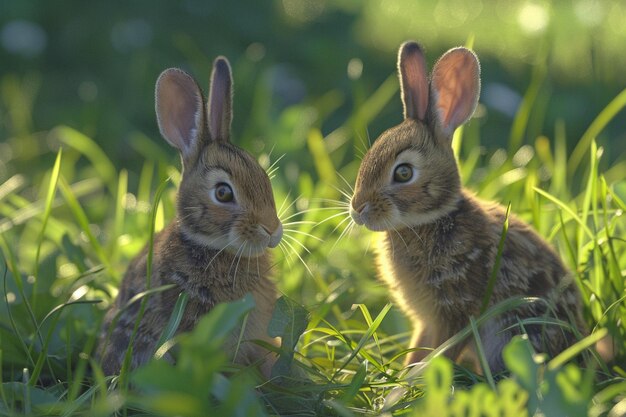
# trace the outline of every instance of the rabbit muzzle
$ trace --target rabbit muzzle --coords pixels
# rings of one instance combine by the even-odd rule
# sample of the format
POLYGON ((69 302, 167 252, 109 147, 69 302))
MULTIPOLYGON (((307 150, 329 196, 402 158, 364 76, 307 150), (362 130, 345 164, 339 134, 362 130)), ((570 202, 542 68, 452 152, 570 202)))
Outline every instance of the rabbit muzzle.
POLYGON ((355 209, 351 204, 350 209, 350 215, 353 221, 358 225, 364 225, 365 221, 363 217, 366 216, 369 211, 369 205, 368 203, 364 203, 359 206, 359 207, 355 209))
POLYGON ((278 246, 282 238, 283 234, 283 225, 279 222, 277 227, 273 230, 270 228, 262 224, 259 225, 261 230, 262 235, 267 237, 267 246, 270 248, 274 248, 278 246))

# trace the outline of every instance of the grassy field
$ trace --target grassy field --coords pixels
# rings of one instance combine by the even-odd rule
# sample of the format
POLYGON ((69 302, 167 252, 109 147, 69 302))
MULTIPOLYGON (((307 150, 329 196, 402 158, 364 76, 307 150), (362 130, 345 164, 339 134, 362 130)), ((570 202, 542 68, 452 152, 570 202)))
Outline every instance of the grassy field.
MULTIPOLYGON (((399 13, 405 3, 380 11, 376 2, 328 2, 318 16, 309 2, 284 1, 286 19, 276 20, 278 28, 289 28, 294 40, 314 40, 317 27, 307 20, 314 16, 321 27, 330 27, 348 16, 354 18, 350 36, 337 29, 310 42, 291 58, 303 71, 280 67, 282 41, 250 43, 260 28, 239 22, 243 47, 232 41, 223 50, 197 47, 202 42, 178 33, 167 42, 180 52, 172 59, 157 59, 140 48, 128 54, 129 80, 123 83, 86 81, 78 84, 79 100, 55 101, 54 81, 68 85, 56 54, 50 73, 28 71, 27 61, 14 62, 0 73, 0 275, 2 287, 0 305, 0 415, 23 415, 306 416, 403 415, 438 416, 526 416, 539 412, 546 416, 617 416, 626 415, 626 251, 624 211, 626 207, 624 113, 626 93, 615 69, 607 64, 619 42, 604 42, 580 80, 572 68, 559 29, 560 10, 542 48, 534 52, 527 37, 509 33, 499 41, 512 45, 533 65, 514 63, 511 51, 489 58, 502 45, 486 36, 485 10, 458 26, 432 49, 428 59, 435 60, 438 50, 474 39, 474 49, 485 52, 483 86, 505 83, 520 96, 508 120, 485 95, 473 120, 456 134, 454 143, 464 184, 482 197, 508 205, 553 244, 574 274, 584 300, 584 317, 591 334, 553 360, 534 355, 524 338, 514 339, 504 352, 508 372, 495 376, 486 368, 482 376, 433 354, 425 366, 403 368, 410 332, 408 322, 391 302, 386 288, 376 280, 372 256, 377 234, 349 227, 346 206, 362 155, 381 131, 400 121, 400 102, 394 68, 394 50, 412 26, 399 13), (274 250, 274 277, 282 294, 269 329, 284 340, 271 381, 264 381, 253 369, 233 367, 220 348, 225 336, 252 307, 248 299, 216 308, 189 334, 173 335, 187 298, 181 297, 164 335, 178 359, 176 366, 157 360, 140 369, 105 378, 94 355, 101 319, 113 300, 127 264, 173 216, 180 166, 177 155, 155 132, 152 89, 158 70, 180 62, 202 81, 215 54, 225 53, 234 61, 235 89, 234 142, 248 150, 269 170, 285 233, 281 247, 274 250), (327 67, 320 61, 334 35, 348 46, 359 44, 360 59, 341 56, 341 69, 330 54, 327 67), (609 334, 616 350, 614 360, 606 364, 594 351, 595 342, 609 334), (367 26, 374 37, 395 19, 399 25, 374 47, 362 40, 367 26), (274 78, 292 80, 285 94, 274 78), (573 95, 562 93, 570 81, 578 86, 573 95), (583 116, 576 112, 579 99, 588 105, 583 116), (299 83, 310 85, 308 91, 296 94, 299 83), (287 5, 309 4, 308 12, 287 5), (333 71, 342 75, 334 86, 333 71)), ((477 327, 487 318, 530 301, 513 298, 486 311, 447 344, 475 337, 477 327)), ((626 13, 617 3, 607 3, 604 13, 626 13)), ((432 33, 424 29, 423 41, 437 42, 432 33)), ((262 22, 279 19, 258 10, 262 22)), ((105 67, 116 75, 119 63, 111 61, 105 67)), ((429 14, 443 13, 436 7, 424 6, 429 14)), ((83 71, 75 65, 67 70, 73 75, 83 71)))

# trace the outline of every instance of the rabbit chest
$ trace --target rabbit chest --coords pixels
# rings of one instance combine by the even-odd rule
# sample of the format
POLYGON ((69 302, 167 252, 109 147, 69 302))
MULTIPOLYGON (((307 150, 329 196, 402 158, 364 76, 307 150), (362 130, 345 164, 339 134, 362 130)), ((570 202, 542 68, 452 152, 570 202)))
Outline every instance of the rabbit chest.
MULTIPOLYGON (((418 317, 442 317, 466 321, 469 315, 478 315, 493 268, 505 218, 504 210, 499 206, 480 203, 465 192, 456 210, 431 223, 394 231, 388 231, 378 255, 379 274, 390 285, 397 300, 406 311, 418 317)), ((548 297, 567 276, 567 272, 554 251, 537 236, 528 225, 511 215, 491 300, 491 304, 516 295, 548 297)), ((576 303, 573 298, 568 303, 576 303)))
MULTIPOLYGON (((264 274, 269 268, 269 256, 265 254, 253 259, 239 258, 225 251, 206 249, 184 238, 173 224, 155 237, 152 279, 152 288, 173 283, 174 288, 150 296, 149 309, 153 312, 143 319, 149 327, 155 327, 160 330, 169 318, 180 293, 185 291, 189 297, 178 331, 189 331, 194 327, 200 317, 210 311, 216 304, 241 299, 246 293, 252 293, 258 306, 257 311, 262 311, 264 303, 273 305, 275 294, 274 284, 264 274)), ((122 288, 120 300, 128 300, 135 294, 145 289, 145 275, 147 259, 147 248, 131 265, 122 288)))
POLYGON ((477 215, 477 208, 463 197, 459 202, 457 209, 431 223, 386 232, 383 243, 378 253, 379 274, 390 286, 396 300, 405 311, 414 316, 423 318, 428 317, 467 318, 469 314, 476 314, 480 306, 480 300, 485 291, 489 276, 492 269, 497 248, 497 241, 494 237, 493 226, 482 216, 477 215))

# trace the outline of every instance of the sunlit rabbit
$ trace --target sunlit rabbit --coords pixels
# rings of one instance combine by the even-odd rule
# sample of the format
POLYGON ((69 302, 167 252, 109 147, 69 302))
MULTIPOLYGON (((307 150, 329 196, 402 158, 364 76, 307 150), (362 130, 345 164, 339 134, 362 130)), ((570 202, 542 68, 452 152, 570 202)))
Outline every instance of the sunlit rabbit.
MULTIPOLYGON (((405 121, 381 134, 364 157, 359 170, 350 211, 354 222, 371 230, 385 232, 384 243, 377 255, 378 273, 389 286, 396 301, 409 317, 414 329, 410 347, 436 348, 469 324, 469 317, 478 317, 494 265, 505 218, 504 207, 481 201, 462 187, 451 143, 454 130, 470 118, 477 104, 480 88, 480 69, 477 57, 468 49, 456 48, 445 53, 436 64, 429 79, 422 50, 416 42, 406 42, 399 50, 398 64, 405 121)), ((511 215, 501 260, 489 305, 514 296, 540 297, 547 302, 536 302, 501 315, 480 327, 480 335, 491 370, 503 370, 502 349, 512 336, 523 331, 519 322, 530 318, 557 318, 583 331, 580 296, 570 274, 553 249, 525 223, 511 215)), ((575 342, 575 335, 565 326, 540 324, 541 320, 522 326, 536 350, 554 355, 575 342)), ((472 348, 466 343, 457 345, 445 353, 456 361, 466 346, 472 348)), ((422 360, 430 350, 416 350, 407 358, 409 363, 422 360)))

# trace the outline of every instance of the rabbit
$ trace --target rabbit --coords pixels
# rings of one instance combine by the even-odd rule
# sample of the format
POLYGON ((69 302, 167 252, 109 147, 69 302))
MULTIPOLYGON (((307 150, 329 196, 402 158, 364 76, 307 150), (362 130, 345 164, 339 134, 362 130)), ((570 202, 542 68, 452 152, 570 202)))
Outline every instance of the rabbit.
MULTIPOLYGON (((376 254, 378 274, 389 287, 395 301, 409 318, 413 328, 410 348, 436 348, 469 324, 469 317, 478 317, 495 261, 507 211, 500 205, 481 201, 462 186, 451 142, 454 131, 472 116, 478 101, 480 89, 480 64, 475 54, 462 46, 445 53, 435 65, 429 80, 422 48, 415 42, 406 42, 399 48, 398 67, 404 113, 404 121, 382 133, 365 155, 359 168, 349 211, 353 221, 371 230, 384 232, 376 254)), ((501 315, 481 326, 479 332, 489 367, 494 372, 505 370, 501 351, 513 335, 521 333, 519 320, 547 316, 570 322, 582 333, 585 327, 581 315, 581 297, 570 273, 554 250, 528 225, 511 214, 490 305, 514 296, 542 297, 548 302, 535 302, 501 315)), ((522 326, 535 349, 553 356, 577 340, 575 334, 560 326, 527 323, 522 326)), ((452 360, 459 362, 470 358, 477 367, 475 346, 465 341, 444 352, 452 360)), ((423 361, 429 349, 414 349, 406 358, 406 365, 423 361)))
MULTIPOLYGON (((275 248, 282 238, 283 228, 278 216, 268 175, 253 157, 230 141, 232 114, 232 81, 230 64, 223 56, 214 61, 208 102, 205 107, 202 92, 193 78, 181 70, 173 68, 163 71, 156 83, 156 111, 159 130, 166 141, 180 152, 183 170, 176 203, 177 214, 171 223, 154 237, 151 288, 173 283, 174 288, 152 294, 133 341, 131 369, 147 362, 157 348, 156 344, 169 319, 179 294, 184 291, 190 296, 178 332, 191 330, 202 315, 210 311, 216 304, 239 299, 251 292, 256 304, 247 319, 235 362, 246 365, 261 363, 261 373, 268 377, 275 356, 251 341, 257 338, 275 346, 280 339, 267 336, 268 326, 277 296, 275 284, 268 277, 271 261, 267 248, 275 248)), ((146 271, 148 251, 147 246, 129 265, 113 306, 105 317, 100 339, 102 369, 109 375, 119 373, 136 321, 140 302, 123 309, 136 294, 146 290, 146 271), (111 329, 117 315, 117 325, 111 329)), ((237 330, 225 348, 227 352, 233 351, 240 335, 237 330)))

